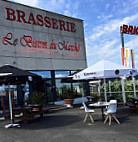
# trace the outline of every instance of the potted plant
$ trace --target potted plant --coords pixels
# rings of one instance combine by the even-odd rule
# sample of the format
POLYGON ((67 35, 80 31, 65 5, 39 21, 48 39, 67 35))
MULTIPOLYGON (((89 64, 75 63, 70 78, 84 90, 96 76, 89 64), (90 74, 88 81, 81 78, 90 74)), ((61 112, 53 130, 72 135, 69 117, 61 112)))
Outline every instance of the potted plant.
POLYGON ((39 111, 39 109, 43 107, 45 103, 45 94, 41 92, 34 92, 31 97, 30 97, 28 102, 29 104, 34 106, 33 110, 35 111, 39 111), (36 106, 36 107, 35 108, 35 106, 36 106), (38 106, 40 107, 37 107, 38 106))
POLYGON ((65 105, 66 103, 67 107, 72 108, 73 106, 72 105, 74 101, 74 97, 75 93, 74 92, 71 88, 68 88, 66 92, 66 95, 64 101, 65 99, 65 105))

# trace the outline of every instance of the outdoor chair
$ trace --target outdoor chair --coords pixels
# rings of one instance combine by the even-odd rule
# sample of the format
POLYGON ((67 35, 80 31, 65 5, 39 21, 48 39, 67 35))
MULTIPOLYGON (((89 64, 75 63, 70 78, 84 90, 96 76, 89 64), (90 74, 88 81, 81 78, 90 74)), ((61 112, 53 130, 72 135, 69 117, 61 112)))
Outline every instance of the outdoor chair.
POLYGON ((117 110, 117 100, 110 100, 110 105, 107 107, 107 111, 103 113, 106 115, 107 115, 105 119, 104 123, 104 125, 107 121, 109 117, 109 125, 111 125, 112 118, 114 118, 117 123, 120 124, 120 123, 116 117, 115 115, 117 110))
POLYGON ((93 118, 92 113, 94 113, 94 110, 88 109, 88 108, 84 102, 83 101, 84 110, 85 108, 86 115, 83 122, 85 123, 87 119, 87 118, 89 114, 90 120, 91 118, 92 123, 94 123, 94 119, 93 118))

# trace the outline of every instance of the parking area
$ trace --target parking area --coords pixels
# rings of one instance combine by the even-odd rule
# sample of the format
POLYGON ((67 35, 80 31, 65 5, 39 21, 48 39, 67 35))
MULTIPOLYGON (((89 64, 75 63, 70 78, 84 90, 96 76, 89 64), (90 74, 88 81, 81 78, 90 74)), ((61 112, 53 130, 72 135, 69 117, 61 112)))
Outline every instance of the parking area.
POLYGON ((9 123, 11 121, 3 120, 5 121, 0 121, 0 142, 46 142, 44 141, 51 142, 104 142, 137 142, 138 140, 138 114, 121 105, 121 106, 118 107, 117 117, 119 120, 121 124, 120 125, 113 121, 111 126, 108 125, 108 123, 104 124, 103 123, 101 115, 101 111, 100 109, 96 109, 94 114, 93 115, 95 122, 94 124, 91 124, 91 121, 88 119, 86 123, 82 123, 85 116, 85 114, 84 110, 80 110, 80 107, 76 107, 72 109, 68 109, 62 110, 47 114, 45 114, 43 118, 39 117, 31 121, 26 125, 22 123, 19 124, 21 124, 21 128, 14 128, 6 129, 5 130, 4 125, 9 123))

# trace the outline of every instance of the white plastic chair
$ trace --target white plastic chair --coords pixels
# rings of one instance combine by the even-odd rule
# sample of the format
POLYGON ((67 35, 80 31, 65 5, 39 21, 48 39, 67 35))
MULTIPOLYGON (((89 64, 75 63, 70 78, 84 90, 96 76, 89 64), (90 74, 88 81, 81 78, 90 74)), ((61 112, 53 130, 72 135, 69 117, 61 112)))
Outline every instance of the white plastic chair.
POLYGON ((88 115, 89 115, 92 122, 93 123, 94 123, 94 119, 93 118, 92 113, 94 113, 94 110, 88 109, 88 108, 84 102, 83 103, 83 104, 86 114, 83 122, 85 123, 87 119, 88 115))
POLYGON ((117 110, 117 101, 115 100, 110 100, 110 105, 108 107, 106 112, 103 113, 106 115, 107 115, 104 122, 104 125, 107 121, 109 117, 109 125, 111 125, 112 116, 114 118, 118 124, 120 124, 120 123, 116 117, 115 114, 117 110))

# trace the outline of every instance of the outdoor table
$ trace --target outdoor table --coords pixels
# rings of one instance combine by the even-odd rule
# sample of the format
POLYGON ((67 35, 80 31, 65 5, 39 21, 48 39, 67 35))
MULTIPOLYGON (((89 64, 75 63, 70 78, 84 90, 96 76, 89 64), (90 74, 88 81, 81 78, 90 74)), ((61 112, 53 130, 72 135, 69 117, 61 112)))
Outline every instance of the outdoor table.
POLYGON ((33 105, 29 105, 27 106, 32 108, 32 115, 36 115, 39 114, 41 118, 42 116, 43 118, 43 105, 35 104, 33 105))
POLYGON ((28 105, 30 106, 22 107, 18 107, 13 109, 13 120, 16 119, 22 119, 24 122, 26 124, 28 120, 34 119, 32 118, 36 115, 40 115, 40 117, 43 117, 43 112, 42 105, 28 105))
POLYGON ((13 109, 14 112, 20 113, 23 112, 21 113, 30 112, 32 108, 32 107, 28 106, 30 107, 18 107, 13 109))
POLYGON ((110 103, 108 102, 96 102, 98 103, 89 104, 90 107, 97 108, 101 108, 102 115, 102 119, 104 122, 104 109, 107 105, 108 107, 110 103))
POLYGON ((15 119, 16 120, 23 120, 24 123, 27 124, 27 121, 31 119, 32 119, 32 107, 16 107, 18 108, 13 108, 13 123, 15 119))
POLYGON ((32 108, 33 107, 28 106, 30 107, 26 106, 28 107, 18 107, 13 109, 13 113, 16 115, 17 114, 23 113, 24 116, 26 116, 26 114, 31 114, 32 108))
POLYGON ((36 104, 34 105, 29 105, 27 106, 32 108, 32 111, 41 111, 43 106, 41 105, 36 104))

